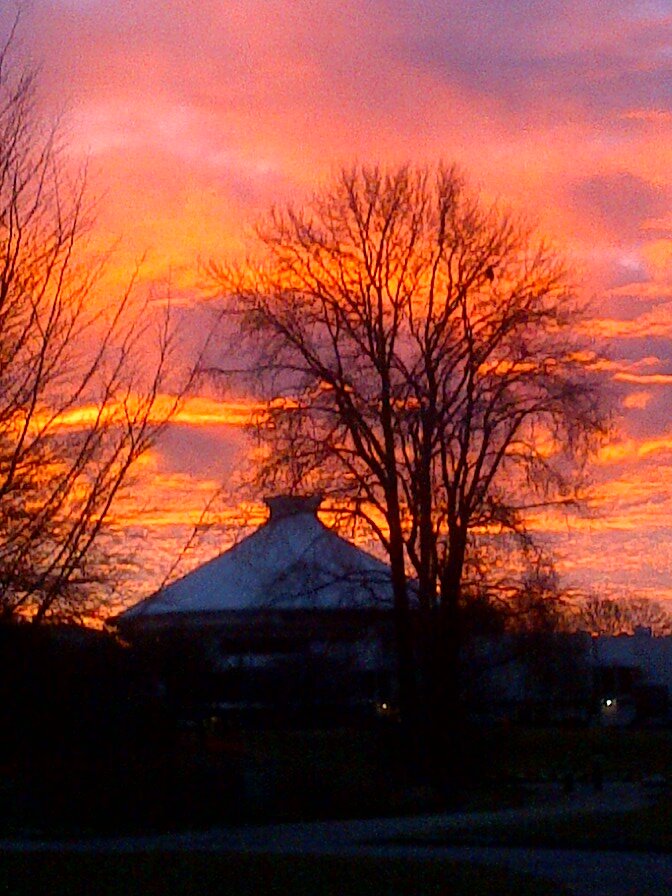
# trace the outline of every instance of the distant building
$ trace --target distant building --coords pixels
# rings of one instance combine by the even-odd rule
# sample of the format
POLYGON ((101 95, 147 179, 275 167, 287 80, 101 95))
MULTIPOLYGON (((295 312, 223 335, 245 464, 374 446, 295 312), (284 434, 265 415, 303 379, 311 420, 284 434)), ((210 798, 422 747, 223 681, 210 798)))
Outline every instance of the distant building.
POLYGON ((389 566, 332 532, 317 518, 320 498, 280 496, 268 499, 269 521, 233 547, 110 621, 125 639, 143 647, 153 658, 155 669, 179 713, 197 705, 208 711, 249 713, 280 712, 294 716, 363 711, 385 711, 394 698, 394 665, 391 576, 389 566))
POLYGON ((593 673, 600 720, 607 725, 624 725, 651 720, 667 720, 669 712, 669 698, 672 691, 672 636, 654 637, 650 628, 635 629, 634 635, 601 636, 591 639, 590 659, 593 673))
POLYGON ((463 647, 461 668, 462 675, 461 690, 471 718, 489 722, 500 721, 541 724, 587 724, 593 711, 594 698, 593 677, 590 661, 590 636, 582 633, 567 633, 540 630, 521 633, 503 633, 496 635, 477 635, 463 647))
POLYGON ((512 721, 551 723, 595 723, 608 726, 663 724, 670 722, 670 696, 672 692, 672 637, 654 637, 649 629, 640 628, 632 635, 592 636, 585 632, 565 633, 529 633, 522 635, 504 635, 497 638, 478 638, 466 652, 467 661, 477 647, 482 658, 480 677, 477 663, 470 678, 481 685, 476 698, 469 701, 472 709, 489 719, 506 718, 512 721))
MULTIPOLYGON (((396 660, 390 567, 328 529, 318 518, 319 497, 280 496, 268 499, 269 520, 240 543, 110 621, 124 639, 142 648, 155 683, 181 718, 199 714, 237 716, 279 722, 336 721, 356 715, 387 715, 395 705, 396 660)), ((669 695, 672 691, 672 637, 653 637, 648 629, 615 637, 543 632, 475 636, 464 648, 461 685, 465 702, 474 718, 540 722, 624 724, 667 718, 669 695)))

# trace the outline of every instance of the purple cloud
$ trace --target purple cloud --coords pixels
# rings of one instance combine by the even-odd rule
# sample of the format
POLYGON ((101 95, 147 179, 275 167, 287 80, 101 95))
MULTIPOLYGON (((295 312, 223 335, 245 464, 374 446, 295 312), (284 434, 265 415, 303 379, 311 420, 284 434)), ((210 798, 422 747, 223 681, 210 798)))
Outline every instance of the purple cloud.
POLYGON ((648 239, 651 235, 643 229, 647 221, 658 219, 666 214, 671 206, 670 190, 660 188, 627 172, 586 177, 571 185, 569 192, 571 205, 579 212, 582 218, 604 233, 614 242, 623 243, 648 239))

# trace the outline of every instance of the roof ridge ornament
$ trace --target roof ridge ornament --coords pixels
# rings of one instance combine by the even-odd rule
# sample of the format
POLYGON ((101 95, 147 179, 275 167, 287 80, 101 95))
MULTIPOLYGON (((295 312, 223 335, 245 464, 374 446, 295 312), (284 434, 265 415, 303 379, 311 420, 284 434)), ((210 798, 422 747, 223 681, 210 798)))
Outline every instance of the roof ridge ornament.
POLYGON ((306 495, 302 496, 298 495, 288 495, 287 494, 265 497, 264 502, 268 507, 270 511, 270 520, 275 521, 300 514, 310 514, 315 517, 323 499, 321 494, 306 495))

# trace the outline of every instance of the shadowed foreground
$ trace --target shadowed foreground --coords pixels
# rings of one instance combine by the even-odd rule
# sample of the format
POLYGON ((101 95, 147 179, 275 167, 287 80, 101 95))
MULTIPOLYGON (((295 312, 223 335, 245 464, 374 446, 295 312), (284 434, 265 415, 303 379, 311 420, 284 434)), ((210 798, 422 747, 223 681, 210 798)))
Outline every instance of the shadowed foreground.
POLYGON ((496 893, 502 896, 549 896, 563 891, 523 875, 496 868, 484 868, 442 859, 430 863, 399 858, 274 855, 248 855, 175 852, 160 852, 125 854, 115 853, 88 855, 58 852, 33 852, 0 855, 0 876, 6 883, 3 891, 14 896, 41 893, 57 896, 90 894, 93 881, 99 896, 154 896, 159 893, 175 896, 209 896, 216 894, 231 896, 254 896, 258 894, 305 896, 328 894, 343 896, 370 896, 372 890, 391 896, 462 896, 475 893, 496 893))

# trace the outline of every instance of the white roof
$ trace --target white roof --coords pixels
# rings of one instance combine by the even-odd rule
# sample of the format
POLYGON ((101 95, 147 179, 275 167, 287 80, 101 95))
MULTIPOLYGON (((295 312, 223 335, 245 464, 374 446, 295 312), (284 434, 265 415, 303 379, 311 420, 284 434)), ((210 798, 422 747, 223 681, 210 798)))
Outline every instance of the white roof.
POLYGON ((179 614, 258 609, 345 609, 388 608, 392 606, 391 572, 387 565, 330 531, 316 516, 319 499, 270 498, 271 518, 255 532, 230 549, 120 615, 123 621, 164 614, 179 614))

